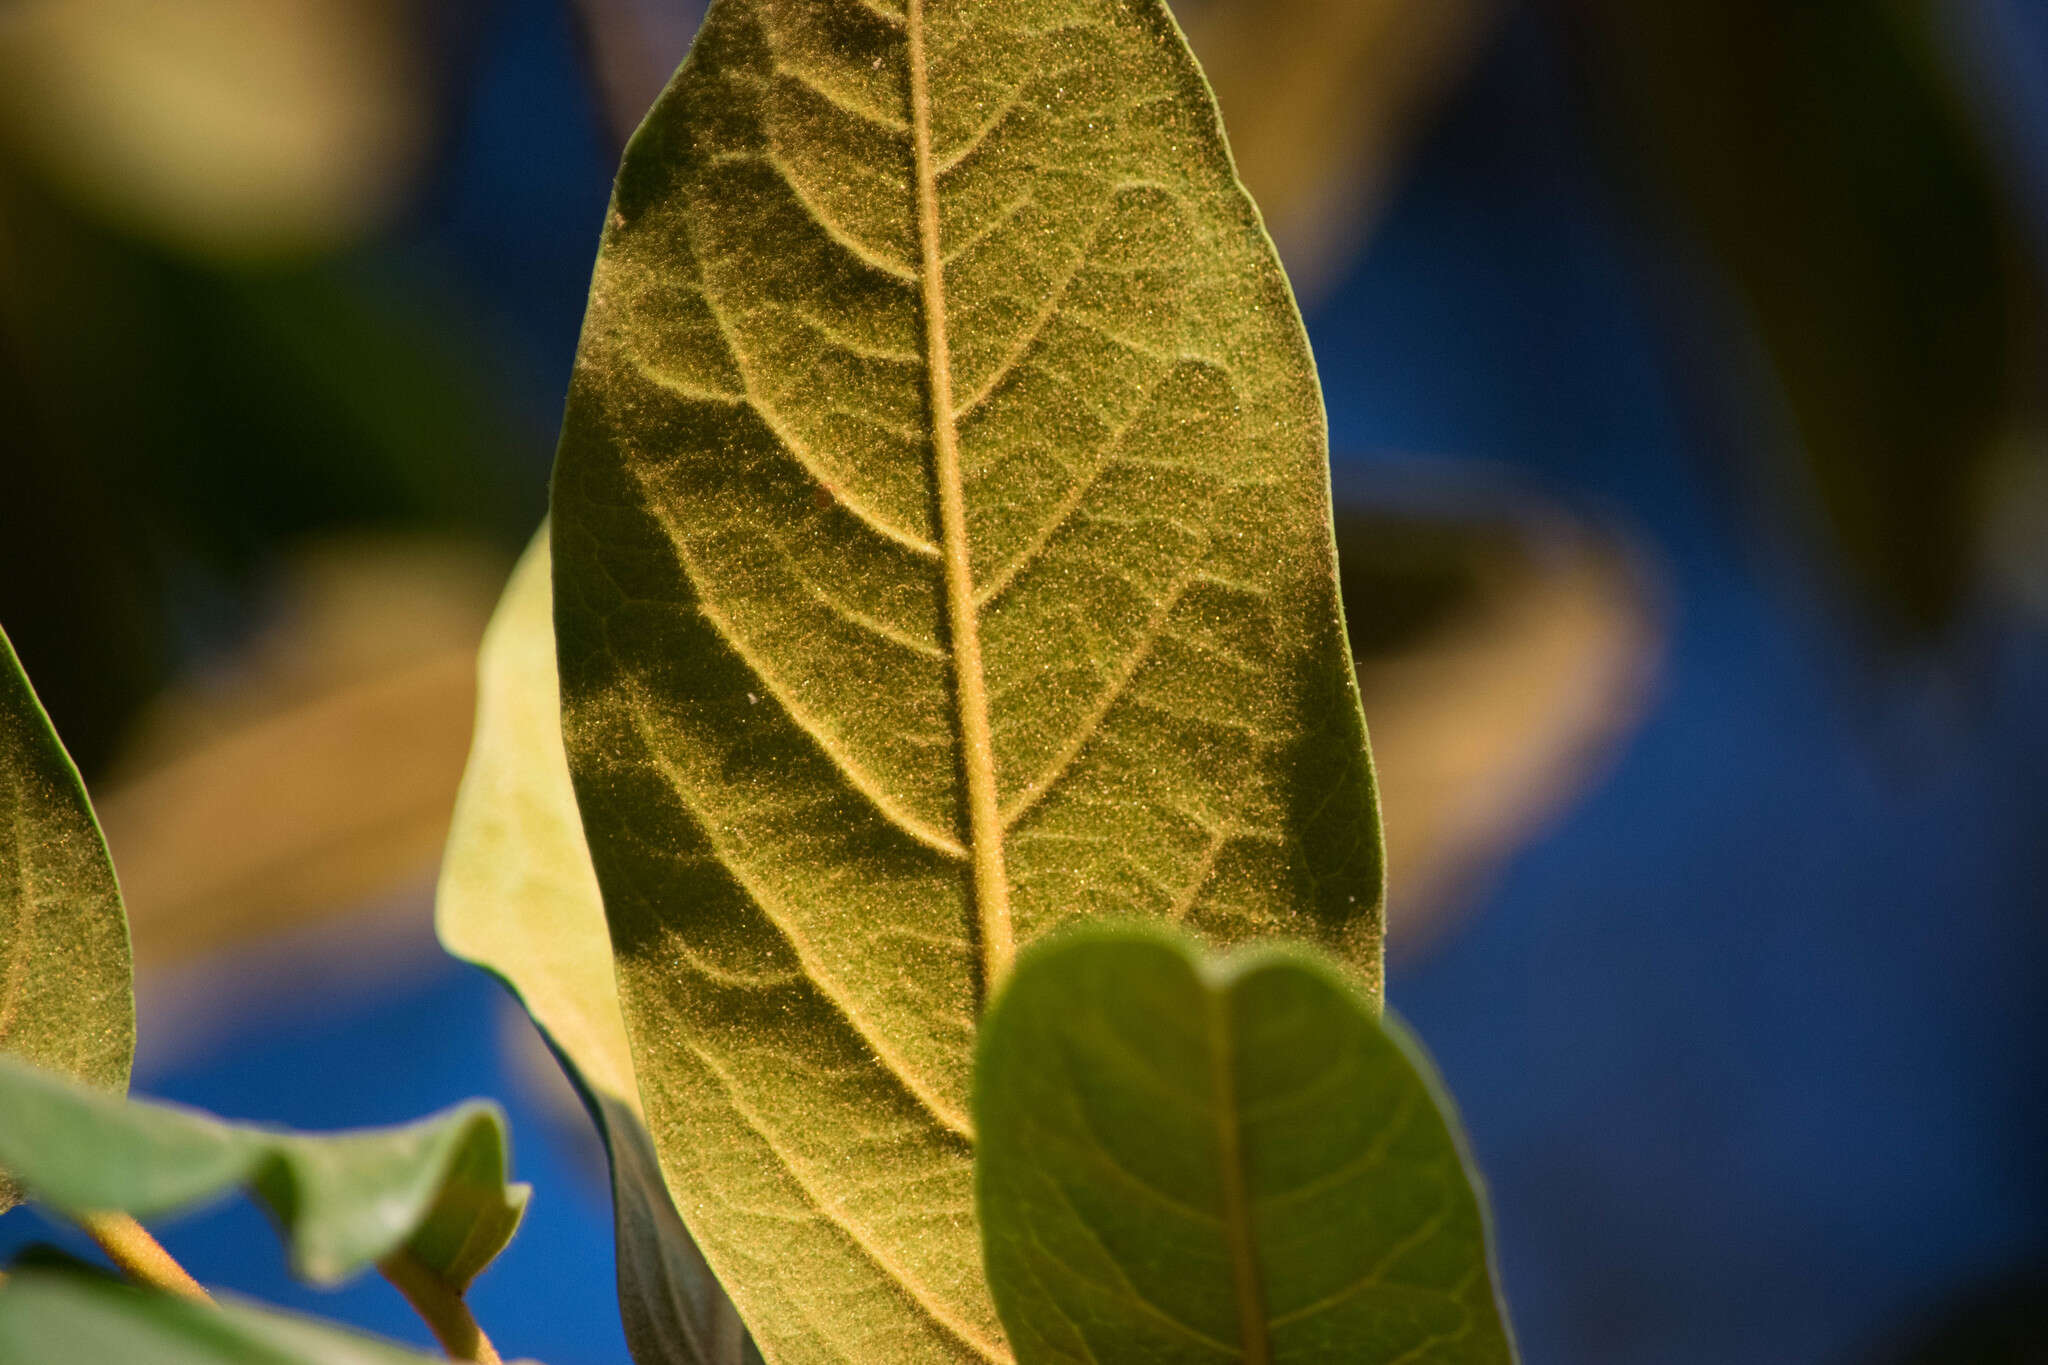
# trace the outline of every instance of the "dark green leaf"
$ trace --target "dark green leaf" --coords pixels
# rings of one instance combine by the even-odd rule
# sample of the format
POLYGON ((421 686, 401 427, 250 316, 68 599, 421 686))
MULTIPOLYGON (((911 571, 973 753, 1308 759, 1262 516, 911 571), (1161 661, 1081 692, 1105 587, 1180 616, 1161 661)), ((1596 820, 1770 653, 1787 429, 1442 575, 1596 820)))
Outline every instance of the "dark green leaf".
POLYGON ((435 1358, 317 1321, 228 1300, 212 1306, 80 1275, 43 1273, 17 1275, 0 1290, 0 1365, 228 1365, 424 1365, 435 1358))
POLYGON ((627 149, 597 265, 553 487, 556 607, 568 755, 610 924, 641 1094, 672 1195, 766 1352, 777 1359, 1007 1360, 975 1256, 968 1093, 978 1008, 1019 942, 1091 913, 1150 914, 1222 939, 1291 931, 1344 949, 1368 984, 1379 979, 1381 863, 1371 770, 1337 602, 1321 402, 1300 320, 1255 210, 1236 179, 1207 88, 1161 0, 718 0, 683 69, 627 149))
POLYGON ((611 946, 563 752, 551 617, 550 560, 545 526, 515 569, 481 648, 475 738, 457 805, 437 897, 437 927, 448 951, 494 971, 513 988, 572 1074, 607 1142, 612 1174, 621 1308, 629 1344, 640 1365, 734 1365, 757 1357, 738 1317, 674 1210, 647 1135, 614 978, 611 946))
MULTIPOLYGON (((134 1046, 134 1016, 128 926, 115 876, 82 782, 54 732, 4 633, 0 633, 0 1053, 15 1055, 105 1089, 126 1090, 134 1046)), ((17 1203, 18 1191, 0 1174, 0 1213, 17 1203)))
MULTIPOLYGON (((1635 179, 1674 211, 1676 225, 1703 249, 1750 323, 1776 384, 1760 401, 1782 405, 1790 421, 1768 491, 1811 520, 1843 583, 1902 644, 1936 639, 1974 595, 1981 574, 1988 486, 2018 436, 2037 424, 2042 278, 2027 226, 1997 174, 1998 153, 1953 58, 1952 7, 1941 0, 1664 0, 1584 0, 1571 7, 1605 131, 1628 156, 1635 179)), ((1752 456, 1755 442, 1721 441, 1731 455, 1752 456)), ((1722 362, 1692 368, 1738 374, 1742 366, 1722 362)), ((1736 424, 1745 435, 1759 425, 1751 415, 1736 424)))
POLYGON ((1180 935, 1156 926, 1128 923, 1082 927, 1028 950, 985 1021, 976 1074, 977 1192, 991 1285, 1021 1365, 1057 1362, 1247 1362, 1251 1365, 1501 1365, 1514 1355, 1493 1286, 1484 1212, 1446 1101, 1412 1043, 1376 1018, 1373 1002, 1349 974, 1316 952, 1271 944, 1212 959, 1180 935))
POLYGON ((321 1135, 228 1124, 193 1110, 108 1096, 11 1059, 0 1057, 0 1166, 15 1172, 33 1199, 67 1213, 124 1212, 147 1220, 246 1187, 273 1212, 288 1240, 294 1272, 313 1283, 332 1285, 403 1247, 458 1294, 505 1247, 523 1212, 528 1189, 506 1183, 507 1147, 503 1119, 494 1106, 475 1101, 408 1125, 321 1135))

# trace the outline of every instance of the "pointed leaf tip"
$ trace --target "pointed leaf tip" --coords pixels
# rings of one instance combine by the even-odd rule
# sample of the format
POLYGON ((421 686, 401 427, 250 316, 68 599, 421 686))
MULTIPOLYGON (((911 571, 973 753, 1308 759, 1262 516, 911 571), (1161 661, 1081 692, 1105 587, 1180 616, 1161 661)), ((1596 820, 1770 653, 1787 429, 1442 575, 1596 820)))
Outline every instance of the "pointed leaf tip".
MULTIPOLYGON (((0 630, 0 1054, 15 1055, 117 1093, 127 1087, 134 1046, 134 1011, 128 923, 115 875, 83 783, 36 696, 4 632, 0 630)), ((17 1203, 20 1191, 0 1172, 0 1213, 17 1203)))

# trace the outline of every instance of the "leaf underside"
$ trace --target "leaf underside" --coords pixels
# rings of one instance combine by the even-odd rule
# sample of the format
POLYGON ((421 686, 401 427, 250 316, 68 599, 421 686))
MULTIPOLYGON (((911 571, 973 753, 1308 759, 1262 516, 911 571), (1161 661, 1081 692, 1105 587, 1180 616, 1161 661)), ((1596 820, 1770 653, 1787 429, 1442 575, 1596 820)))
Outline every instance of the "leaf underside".
POLYGON ((1182 937, 1154 926, 1123 924, 1080 928, 1027 954, 984 1026, 975 1093, 981 1145, 976 1181, 991 1284, 1021 1365, 1140 1361, 1158 1365, 1509 1365, 1514 1352, 1494 1291, 1484 1215, 1447 1107, 1420 1060, 1353 984, 1325 960, 1301 949, 1265 945, 1213 962, 1182 937))
MULTIPOLYGON (((4 633, 0 631, 0 1053, 18 1056, 105 1089, 126 1090, 134 1047, 134 1014, 128 925, 115 876, 82 782, 45 715, 4 633)), ((19 1191, 0 1173, 0 1213, 18 1203, 19 1191)))
POLYGON ((273 1213, 289 1246, 293 1273, 314 1284, 334 1285, 402 1248, 453 1291, 460 1293, 510 1240, 526 1204, 527 1187, 506 1184, 507 1134, 496 1107, 475 1101, 405 1126, 315 1135, 228 1123, 189 1109, 110 1096, 6 1057, 0 1060, 0 1165, 16 1173, 35 1199, 65 1213, 120 1212, 148 1219, 247 1188, 273 1213))
POLYGON ((1117 912, 1179 922, 1215 940, 1288 932, 1339 947, 1377 989, 1381 869, 1371 770, 1336 597, 1322 407, 1301 325, 1276 258, 1232 169, 1206 85, 1160 0, 716 0, 685 66, 627 149, 599 255, 554 478, 555 608, 568 756, 609 919, 641 1092, 671 1193, 771 1361, 1002 1361, 1010 1357, 978 1266, 968 1095, 976 1014, 1016 941, 1082 916, 1117 912))
POLYGON ((738 1317, 673 1208, 647 1135, 615 983, 610 940, 563 750, 552 622, 548 533, 544 525, 514 570, 479 651, 476 731, 453 819, 436 902, 437 929, 448 951, 495 972, 514 989, 575 1080, 607 1145, 612 1178, 621 1313, 629 1345, 639 1365, 739 1365, 757 1357, 738 1317))

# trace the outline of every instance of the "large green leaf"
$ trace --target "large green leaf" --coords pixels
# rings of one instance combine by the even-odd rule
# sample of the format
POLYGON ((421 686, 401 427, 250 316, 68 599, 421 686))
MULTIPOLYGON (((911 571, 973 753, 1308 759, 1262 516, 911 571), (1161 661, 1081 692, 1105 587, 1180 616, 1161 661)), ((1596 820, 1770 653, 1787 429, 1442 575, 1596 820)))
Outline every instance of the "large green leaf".
POLYGON ((735 1365, 754 1356, 743 1325, 682 1224, 664 1185, 645 1125, 614 978, 612 949, 563 751, 552 625, 548 536, 544 526, 516 566, 481 647, 475 739, 458 798, 437 898, 437 926, 447 950, 494 972, 511 986, 573 1074, 607 1142, 612 1175, 621 1308, 629 1344, 641 1365, 735 1365))
POLYGON ((685 66, 628 147, 600 251, 555 474, 555 603, 568 755, 609 919, 642 1096, 671 1193, 771 1360, 1006 1360, 975 1254, 968 1091, 978 1006, 1019 942, 1089 913, 1151 914, 1223 939, 1286 930, 1344 948, 1367 981, 1378 980, 1381 862, 1369 758, 1337 606, 1322 407, 1300 320, 1255 210, 1236 180, 1206 85, 1160 0, 717 0, 685 66))
POLYGON ((976 1182, 990 1280, 1019 1362, 1290 1365, 1496 1365, 1514 1358, 1494 1289, 1484 1215, 1447 1103, 1412 1043, 1378 1020, 1373 1002, 1334 962, 1295 946, 1265 945, 1214 959, 1166 928, 1128 924, 1085 926, 1028 950, 984 1023, 974 1094, 980 1141, 976 1182))
POLYGON ((147 1362, 151 1365, 424 1365, 436 1359, 329 1324, 227 1300, 209 1305, 78 1275, 43 1271, 16 1276, 0 1292, 0 1365, 77 1365, 81 1362, 147 1362))
POLYGON ((69 1214, 115 1211, 150 1219, 246 1186, 280 1222, 295 1273, 316 1284, 333 1284, 401 1250, 458 1294, 509 1242, 525 1206, 527 1187, 506 1184, 507 1140, 502 1118, 494 1106, 474 1101, 409 1125, 321 1135, 230 1124, 182 1107, 121 1099, 14 1060, 0 1059, 0 1165, 15 1173, 35 1200, 69 1214))
MULTIPOLYGON (((134 1012, 128 927, 116 879, 82 782, 52 728, 4 633, 0 632, 0 1015, 0 1053, 16 1055, 106 1089, 126 1090, 134 1047, 134 1012)), ((18 1203, 18 1190, 0 1174, 0 1213, 18 1203)))

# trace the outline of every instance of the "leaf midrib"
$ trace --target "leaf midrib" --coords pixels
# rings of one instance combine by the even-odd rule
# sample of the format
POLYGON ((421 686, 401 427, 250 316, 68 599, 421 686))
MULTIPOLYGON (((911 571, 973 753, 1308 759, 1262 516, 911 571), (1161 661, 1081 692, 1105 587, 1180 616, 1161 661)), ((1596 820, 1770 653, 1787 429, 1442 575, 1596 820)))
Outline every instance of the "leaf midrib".
POLYGON ((1205 992, 1210 1037, 1212 1096, 1215 1108, 1218 1172, 1222 1195, 1224 1234, 1230 1246, 1233 1289, 1239 1321, 1243 1365, 1271 1365, 1272 1356, 1244 1163, 1231 1041, 1230 992, 1226 984, 1206 984, 1205 992))
POLYGON ((924 319, 934 480, 939 504, 949 643, 953 666, 956 719, 967 804, 980 995, 984 1002, 1009 970, 1015 949, 987 689, 981 650, 979 615, 966 522, 965 494, 952 389, 936 169, 932 151, 932 117, 924 22, 924 0, 907 0, 905 20, 917 219, 921 255, 919 273, 924 319))

